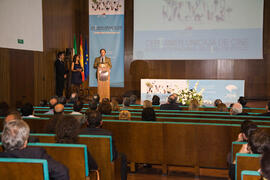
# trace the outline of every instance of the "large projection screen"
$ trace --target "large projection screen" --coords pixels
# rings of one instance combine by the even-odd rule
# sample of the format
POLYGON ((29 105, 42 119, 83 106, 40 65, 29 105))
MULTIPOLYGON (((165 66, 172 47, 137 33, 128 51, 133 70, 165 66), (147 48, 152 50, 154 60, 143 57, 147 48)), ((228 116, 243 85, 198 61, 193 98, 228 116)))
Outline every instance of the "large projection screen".
POLYGON ((177 60, 219 59, 263 59, 263 16, 264 0, 134 0, 134 36, 133 59, 142 59, 149 60, 162 59, 177 60))
POLYGON ((0 0, 0 47, 4 48, 19 49, 37 51, 43 51, 43 32, 42 9, 42 0, 0 0))

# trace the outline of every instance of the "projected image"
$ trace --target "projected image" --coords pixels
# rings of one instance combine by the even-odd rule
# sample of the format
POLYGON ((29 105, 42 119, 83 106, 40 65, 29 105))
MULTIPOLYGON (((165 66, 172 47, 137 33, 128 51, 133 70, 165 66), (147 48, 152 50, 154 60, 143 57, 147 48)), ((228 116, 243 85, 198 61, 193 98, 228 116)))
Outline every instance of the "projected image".
POLYGON ((121 10, 122 10, 123 6, 123 3, 120 3, 123 1, 117 0, 90 0, 89 9, 91 13, 91 11, 96 12, 101 12, 105 14, 109 14, 117 12, 121 10))
POLYGON ((233 9, 227 2, 226 0, 198 0, 194 1, 178 0, 164 0, 164 3, 162 7, 162 14, 163 20, 172 22, 176 22, 203 23, 207 23, 212 21, 216 22, 225 21, 230 15, 233 9))
POLYGON ((262 43, 263 11, 264 0, 172 0, 136 0, 134 3, 134 35, 133 58, 151 60, 160 59, 164 60, 169 59, 188 59, 192 60, 203 59, 262 59, 262 43))

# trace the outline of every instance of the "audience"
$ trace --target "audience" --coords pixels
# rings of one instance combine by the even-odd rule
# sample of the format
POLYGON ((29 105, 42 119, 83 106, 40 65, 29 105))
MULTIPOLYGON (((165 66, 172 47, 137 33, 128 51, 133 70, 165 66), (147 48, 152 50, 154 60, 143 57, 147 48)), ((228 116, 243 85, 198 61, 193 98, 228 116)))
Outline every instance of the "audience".
POLYGON ((48 100, 41 100, 39 104, 41 107, 46 107, 48 102, 46 101, 48 100))
POLYGON ((61 120, 64 116, 64 106, 61 104, 57 104, 54 109, 54 114, 52 118, 50 120, 46 128, 47 133, 55 133, 56 126, 58 121, 61 120))
POLYGON ((214 106, 217 107, 218 107, 218 105, 222 103, 222 100, 220 99, 216 99, 214 102, 214 106))
POLYGON ((71 94, 70 98, 68 103, 71 104, 73 104, 79 100, 78 94, 74 92, 74 93, 71 94))
POLYGON ((155 94, 152 98, 152 105, 160 105, 160 98, 156 95, 155 94))
POLYGON ((152 105, 151 101, 147 100, 146 99, 143 103, 143 108, 152 108, 152 105))
POLYGON ((121 110, 128 110, 130 105, 130 98, 129 97, 125 97, 123 100, 123 108, 122 106, 121 110))
POLYGON ((119 120, 131 120, 131 113, 127 110, 122 110, 119 114, 119 120))
POLYGON ((117 101, 115 100, 117 99, 112 99, 111 103, 112 109, 112 111, 119 111, 120 109, 117 101))
POLYGON ((270 150, 268 147, 264 152, 261 159, 260 164, 261 168, 261 172, 262 176, 268 180, 270 180, 270 150))
POLYGON ((259 116, 270 116, 270 101, 266 104, 266 108, 267 112, 265 113, 259 114, 259 116))
POLYGON ((136 104, 137 96, 133 94, 133 95, 130 96, 130 105, 135 105, 136 104))
MULTIPOLYGON (((78 144, 78 136, 80 129, 80 125, 76 119, 72 116, 65 116, 57 122, 56 129, 56 136, 55 138, 57 143, 74 144, 78 144)), ((88 153, 88 161, 89 171, 92 170, 96 170, 98 169, 97 165, 95 161, 89 152, 88 153)))
POLYGON ((83 103, 82 102, 78 100, 79 101, 76 101, 73 105, 73 113, 72 111, 71 115, 81 115, 83 114, 79 111, 81 111, 83 107, 83 103))
POLYGON ((9 122, 10 121, 14 120, 18 119, 16 120, 22 119, 21 114, 16 110, 9 110, 7 114, 7 115, 4 120, 4 124, 9 122))
POLYGON ((56 97, 52 97, 49 102, 49 104, 50 110, 47 112, 43 114, 54 114, 54 107, 58 102, 58 98, 56 97))
POLYGON ((25 117, 34 118, 40 118, 38 117, 33 115, 34 113, 34 109, 32 104, 30 103, 26 103, 26 105, 25 103, 21 109, 21 112, 22 118, 27 118, 25 117))
POLYGON ((99 104, 100 98, 101 97, 97 94, 94 94, 93 97, 93 101, 97 103, 98 104, 99 104))
POLYGON ((249 108, 246 106, 247 102, 245 98, 246 97, 240 96, 238 100, 238 104, 239 102, 241 104, 243 108, 249 108))
POLYGON ((106 99, 102 100, 103 101, 99 104, 98 108, 98 111, 102 114, 108 115, 111 114, 112 108, 112 107, 108 99, 106 99))
POLYGON ((239 103, 234 103, 231 108, 230 110, 230 114, 233 115, 248 115, 248 113, 246 113, 242 112, 243 109, 241 104, 239 103))
POLYGON ((181 110, 181 109, 177 103, 176 105, 176 100, 175 96, 171 95, 168 97, 168 100, 166 104, 164 104, 160 105, 160 109, 163 110, 181 110))
POLYGON ((226 104, 223 103, 219 103, 217 107, 217 111, 222 112, 228 112, 228 108, 227 108, 226 104))
POLYGON ((81 129, 80 134, 99 135, 104 135, 111 136, 112 138, 112 143, 113 159, 115 159, 119 156, 121 159, 121 178, 122 180, 126 180, 127 178, 127 163, 125 155, 120 153, 117 153, 115 146, 114 140, 111 132, 105 129, 102 129, 102 115, 100 112, 96 111, 91 111, 89 114, 88 112, 86 116, 87 120, 87 128, 81 129))
POLYGON ((199 111, 199 103, 196 99, 192 99, 190 102, 188 109, 190 111, 199 111))
POLYGON ((5 124, 2 135, 2 145, 4 149, 4 152, 0 152, 0 157, 3 158, 24 158, 43 159, 47 160, 48 164, 48 167, 49 175, 51 179, 60 180, 68 180, 69 178, 69 173, 67 168, 63 165, 53 159, 48 155, 44 149, 36 147, 28 147, 27 144, 29 136, 30 130, 28 125, 22 120, 14 120, 5 124))
POLYGON ((156 117, 154 109, 151 107, 147 107, 143 109, 142 114, 142 121, 156 121, 156 117))
MULTIPOLYGON (((251 133, 248 138, 248 144, 244 144, 238 153, 258 154, 262 154, 267 147, 269 147, 270 143, 270 138, 268 134, 264 131, 261 129, 257 129, 251 133)), ((229 165, 229 175, 231 179, 235 179, 235 160, 233 163, 229 165)))
POLYGON ((257 130, 257 125, 253 123, 253 122, 249 120, 246 120, 241 123, 240 132, 238 136, 238 137, 237 141, 240 142, 247 142, 248 140, 248 138, 253 131, 257 130))

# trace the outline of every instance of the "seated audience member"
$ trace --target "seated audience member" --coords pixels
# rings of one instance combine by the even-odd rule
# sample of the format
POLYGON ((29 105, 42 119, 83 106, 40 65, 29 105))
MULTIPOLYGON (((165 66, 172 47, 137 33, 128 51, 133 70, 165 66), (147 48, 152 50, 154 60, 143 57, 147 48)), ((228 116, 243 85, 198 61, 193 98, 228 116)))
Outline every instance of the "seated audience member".
POLYGON ((103 101, 105 102, 101 102, 98 107, 98 111, 102 114, 106 114, 107 115, 111 114, 112 109, 111 105, 109 101, 103 101))
POLYGON ((79 98, 77 93, 72 93, 70 97, 68 102, 69 104, 73 104, 78 101, 79 98))
POLYGON ((217 111, 222 112, 228 112, 228 108, 227 107, 224 103, 220 103, 219 105, 218 103, 217 110, 217 111))
POLYGON ((154 109, 151 107, 147 107, 143 109, 142 114, 142 120, 145 121, 156 121, 156 118, 154 109))
POLYGON ((32 104, 31 103, 27 103, 24 105, 23 106, 21 109, 21 112, 22 118, 27 118, 25 117, 34 118, 40 118, 38 117, 33 115, 34 113, 34 109, 32 104))
POLYGON ((79 111, 81 111, 83 107, 83 103, 80 101, 76 101, 73 105, 73 113, 72 111, 71 115, 81 115, 83 114, 79 111))
POLYGON ((8 104, 5 102, 0 102, 0 117, 6 117, 8 112, 9 108, 8 104))
POLYGON ((100 101, 100 96, 98 94, 94 94, 96 95, 93 95, 93 101, 97 103, 98 105, 100 101))
POLYGON ((112 145, 113 157, 114 161, 119 155, 121 159, 121 178, 122 180, 126 180, 127 178, 127 164, 125 155, 121 154, 122 153, 117 153, 115 146, 114 139, 111 132, 105 129, 102 129, 102 115, 100 112, 96 111, 92 111, 86 114, 87 121, 87 128, 81 129, 79 134, 96 135, 104 135, 111 136, 112 138, 112 145))
POLYGON ((188 109, 188 110, 193 111, 199 111, 199 103, 196 99, 192 99, 190 102, 188 109))
POLYGON ((65 107, 67 102, 66 97, 62 96, 58 98, 58 102, 59 104, 63 104, 65 107))
POLYGON ((4 123, 7 123, 12 120, 17 120, 22 119, 20 112, 19 112, 16 110, 9 110, 7 115, 4 120, 4 123))
MULTIPOLYGON (((78 136, 80 128, 80 125, 76 119, 72 116, 65 116, 57 122, 55 133, 56 133, 56 137, 55 138, 57 143, 74 144, 78 144, 78 136)), ((89 171, 92 170, 97 170, 98 168, 96 163, 90 153, 88 153, 88 159, 89 171)))
POLYGON ((231 108, 230 110, 230 114, 233 115, 248 115, 248 113, 246 113, 242 112, 243 109, 241 104, 239 103, 234 103, 231 108))
POLYGON ((260 164, 261 168, 260 171, 262 175, 264 178, 264 180, 270 180, 270 151, 269 146, 264 152, 261 159, 260 164))
POLYGON ((50 120, 46 128, 47 133, 55 133, 55 129, 58 121, 61 120, 64 116, 64 106, 61 104, 57 104, 54 108, 54 114, 52 118, 50 120))
POLYGON ((222 103, 222 100, 220 99, 216 99, 214 102, 214 106, 217 107, 218 107, 218 105, 222 103))
POLYGON ((122 110, 119 114, 119 120, 131 120, 131 113, 127 110, 122 110))
POLYGON ((176 98, 176 104, 180 106, 183 106, 181 105, 183 104, 178 102, 179 95, 175 93, 171 94, 176 98))
POLYGON ((167 103, 165 104, 160 105, 160 109, 163 110, 181 110, 181 109, 177 103, 176 105, 176 100, 175 96, 171 95, 168 97, 167 103))
POLYGON ((253 122, 249 120, 246 120, 241 123, 240 132, 238 136, 238 137, 237 141, 240 142, 247 142, 248 140, 248 138, 253 131, 257 130, 257 125, 253 123, 253 122))
POLYGON ((49 104, 50 110, 47 112, 43 114, 54 114, 54 106, 58 103, 58 99, 56 97, 52 97, 49 102, 49 104))
POLYGON ((47 100, 41 100, 39 104, 41 107, 46 107, 47 105, 47 100))
POLYGON ((243 108, 249 108, 245 105, 247 104, 247 100, 244 98, 246 97, 240 96, 238 100, 238 104, 239 102, 241 104, 243 108))
POLYGON ((152 108, 152 102, 148 100, 145 100, 143 103, 143 108, 152 108))
POLYGON ((111 103, 112 109, 112 111, 119 111, 120 109, 118 103, 115 99, 112 99, 111 103))
POLYGON ((125 97, 123 101, 123 107, 119 109, 124 110, 128 110, 130 105, 130 98, 129 97, 125 97))
MULTIPOLYGON (((268 134, 264 131, 261 129, 257 129, 251 133, 248 138, 248 144, 244 144, 238 153, 258 154, 262 154, 267 147, 269 147, 270 143, 270 138, 268 134)), ((233 163, 229 165, 229 175, 231 179, 234 179, 235 177, 235 159, 233 163)))
POLYGON ((152 105, 160 105, 160 100, 159 96, 155 95, 152 97, 152 105))
POLYGON ((267 112, 265 113, 259 114, 259 116, 270 116, 270 102, 268 102, 266 106, 266 108, 267 112))
POLYGON ((133 94, 133 95, 130 96, 130 105, 135 105, 137 100, 137 96, 133 94))
POLYGON ((0 152, 0 157, 3 158, 26 158, 39 159, 43 159, 47 160, 48 164, 48 167, 49 175, 51 179, 60 180, 68 180, 69 178, 69 173, 67 168, 63 165, 56 161, 48 155, 44 149, 35 147, 28 147, 27 145, 27 141, 29 137, 29 133, 30 131, 29 127, 25 121, 21 120, 14 120, 5 124, 4 129, 2 135, 2 145, 4 149, 4 152, 0 152))

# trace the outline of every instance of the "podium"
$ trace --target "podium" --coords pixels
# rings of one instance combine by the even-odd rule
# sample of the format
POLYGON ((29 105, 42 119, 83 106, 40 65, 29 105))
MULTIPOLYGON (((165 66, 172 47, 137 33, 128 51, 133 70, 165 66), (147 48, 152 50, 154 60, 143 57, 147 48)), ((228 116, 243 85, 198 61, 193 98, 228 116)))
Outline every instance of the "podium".
POLYGON ((100 97, 100 102, 103 98, 107 98, 110 99, 110 69, 107 64, 99 64, 97 73, 98 89, 97 91, 100 97))

